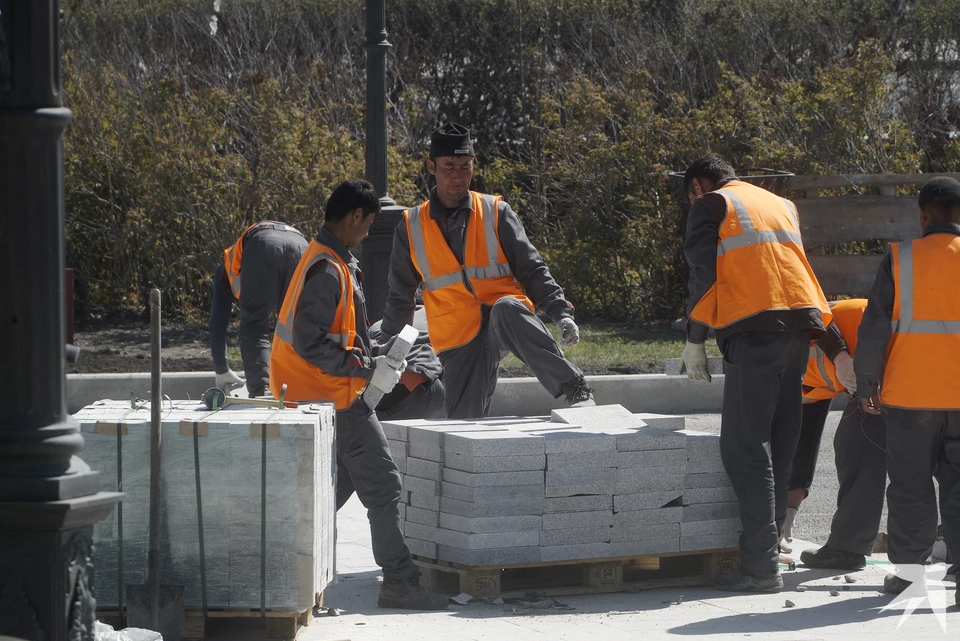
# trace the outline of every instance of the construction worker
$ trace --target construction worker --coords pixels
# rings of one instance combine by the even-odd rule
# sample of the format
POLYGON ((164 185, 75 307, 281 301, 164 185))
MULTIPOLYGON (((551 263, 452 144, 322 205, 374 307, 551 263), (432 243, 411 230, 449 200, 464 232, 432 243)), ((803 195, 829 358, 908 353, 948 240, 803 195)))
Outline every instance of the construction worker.
MULTIPOLYGON (((337 462, 349 474, 350 494, 355 488, 369 518, 374 557, 384 576, 378 600, 380 607, 432 610, 446 609, 448 598, 428 592, 419 583, 419 573, 412 560, 400 529, 401 476, 392 458, 381 424, 360 395, 368 385, 390 392, 399 381, 403 367, 396 369, 382 356, 372 356, 361 273, 357 261, 348 250, 356 248, 367 233, 381 206, 373 186, 368 181, 348 180, 336 186, 325 207, 324 225, 307 247, 291 281, 279 315, 271 356, 270 389, 277 398, 283 385, 287 385, 286 399, 302 401, 329 401, 336 406, 337 462)), ((346 493, 348 488, 338 487, 338 500, 346 493)))
POLYGON ((809 567, 850 570, 859 570, 865 567, 866 556, 872 554, 881 521, 886 483, 886 426, 882 417, 863 412, 858 399, 849 391, 857 389, 852 357, 856 353, 857 333, 867 303, 866 299, 850 299, 830 304, 834 321, 812 350, 803 382, 803 410, 800 441, 793 461, 786 520, 782 529, 784 551, 790 552, 794 519, 812 484, 821 438, 833 399, 842 394, 849 395, 834 437, 835 459, 839 483, 837 505, 827 543, 817 550, 804 550, 800 559, 809 567))
POLYGON ((685 236, 685 254, 690 268, 687 337, 682 359, 690 378, 709 380, 704 343, 712 326, 724 360, 725 376, 720 442, 722 460, 738 498, 743 531, 740 538, 741 571, 717 574, 713 585, 719 589, 733 591, 776 591, 784 585, 778 569, 778 529, 785 519, 790 466, 800 433, 801 385, 812 341, 822 335, 831 318, 829 307, 806 258, 801 241, 796 209, 792 202, 736 178, 733 168, 718 156, 710 155, 693 162, 685 173, 685 190, 692 203, 685 236))
POLYGON ((213 296, 209 327, 209 339, 216 376, 216 386, 227 392, 246 383, 249 397, 263 396, 269 381, 270 350, 273 332, 272 317, 279 309, 288 285, 307 243, 302 234, 297 229, 282 222, 266 220, 248 226, 232 246, 223 251, 223 261, 215 271, 213 296), (239 339, 246 381, 229 368, 226 356, 226 335, 234 300, 239 302, 240 316, 239 339))
POLYGON ((427 170, 436 178, 436 187, 429 200, 404 212, 404 221, 395 231, 389 276, 389 291, 381 329, 385 337, 393 336, 413 320, 416 290, 422 285, 430 339, 443 365, 448 418, 475 418, 488 416, 501 360, 511 352, 529 366, 547 391, 572 406, 594 405, 592 390, 587 387, 581 371, 564 358, 563 352, 534 311, 543 311, 560 329, 565 348, 578 343, 579 335, 572 305, 567 301, 535 247, 530 242, 517 215, 500 197, 469 191, 475 164, 474 148, 467 128, 452 123, 432 133, 427 170))
MULTIPOLYGON (((884 580, 884 591, 897 594, 924 575, 915 569, 930 558, 937 535, 937 499, 931 476, 939 481, 941 519, 948 556, 960 560, 960 182, 950 177, 934 177, 921 188, 918 200, 923 238, 892 244, 879 269, 858 334, 858 348, 854 360, 858 393, 863 410, 871 414, 886 413, 887 463, 888 557, 908 578, 890 573, 884 580)), ((960 589, 955 597, 960 606, 960 589)))
MULTIPOLYGON (((442 367, 429 341, 425 310, 422 305, 417 305, 412 325, 419 331, 417 340, 406 359, 407 365, 393 391, 383 396, 376 409, 378 418, 382 420, 399 420, 439 418, 444 417, 445 390, 441 379, 442 367)), ((371 340, 376 346, 381 340, 381 321, 377 321, 368 329, 371 340)))

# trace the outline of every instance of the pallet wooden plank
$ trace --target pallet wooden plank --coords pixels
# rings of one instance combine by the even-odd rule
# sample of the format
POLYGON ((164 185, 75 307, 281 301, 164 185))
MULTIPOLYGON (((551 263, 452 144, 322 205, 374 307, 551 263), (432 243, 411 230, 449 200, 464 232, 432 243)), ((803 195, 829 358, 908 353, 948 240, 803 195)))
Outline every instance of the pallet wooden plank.
POLYGON ((825 294, 830 295, 868 296, 875 280, 877 271, 883 258, 881 255, 842 255, 826 256, 812 255, 807 258, 825 294))
POLYGON ((921 237, 921 230, 915 197, 907 196, 843 196, 796 200, 804 246, 809 249, 855 241, 878 239, 896 241, 921 237))

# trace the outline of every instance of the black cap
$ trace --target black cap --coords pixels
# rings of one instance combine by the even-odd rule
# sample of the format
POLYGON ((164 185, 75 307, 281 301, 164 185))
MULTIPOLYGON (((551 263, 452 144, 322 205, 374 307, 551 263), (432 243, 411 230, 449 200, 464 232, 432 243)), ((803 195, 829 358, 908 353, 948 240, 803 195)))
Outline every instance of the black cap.
POLYGON ((942 176, 938 176, 931 179, 923 185, 920 191, 918 199, 918 204, 922 206, 937 199, 946 198, 960 200, 960 181, 950 177, 942 176))
POLYGON ((460 156, 471 157, 475 155, 469 129, 456 123, 449 123, 439 128, 431 134, 430 158, 445 156, 460 156))

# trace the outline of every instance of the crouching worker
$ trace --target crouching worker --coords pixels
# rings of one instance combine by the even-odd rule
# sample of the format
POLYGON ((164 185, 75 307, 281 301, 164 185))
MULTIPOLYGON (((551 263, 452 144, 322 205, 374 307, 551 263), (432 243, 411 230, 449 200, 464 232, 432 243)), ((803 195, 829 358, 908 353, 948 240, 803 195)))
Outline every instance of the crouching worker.
POLYGON ((271 354, 270 389, 276 398, 286 383, 288 400, 333 402, 337 411, 336 431, 338 463, 348 474, 352 490, 356 491, 368 514, 374 556, 385 577, 377 600, 380 607, 432 610, 447 609, 447 598, 427 591, 419 583, 419 573, 404 542, 398 505, 401 497, 401 478, 379 422, 360 395, 369 383, 380 389, 392 389, 400 379, 400 372, 389 365, 384 356, 372 357, 361 276, 357 261, 350 253, 366 235, 381 206, 371 183, 353 179, 337 186, 326 204, 324 225, 307 247, 291 281, 279 316, 271 354))

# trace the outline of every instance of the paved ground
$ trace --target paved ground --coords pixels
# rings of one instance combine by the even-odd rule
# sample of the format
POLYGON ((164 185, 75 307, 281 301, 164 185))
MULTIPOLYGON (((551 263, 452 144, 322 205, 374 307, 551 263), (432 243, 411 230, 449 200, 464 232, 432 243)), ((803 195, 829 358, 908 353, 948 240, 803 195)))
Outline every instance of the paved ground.
MULTIPOLYGON (((866 570, 853 574, 857 582, 847 585, 839 572, 801 569, 785 573, 786 590, 778 595, 747 595, 723 593, 707 588, 666 589, 633 593, 558 598, 565 608, 539 609, 513 605, 471 604, 436 613, 407 613, 375 607, 380 574, 372 559, 368 528, 363 507, 355 498, 338 513, 338 557, 339 583, 326 591, 326 603, 341 613, 335 617, 323 611, 298 637, 300 641, 349 639, 355 641, 442 641, 590 639, 601 641, 695 638, 718 640, 750 637, 767 640, 852 639, 960 639, 960 611, 950 607, 944 617, 945 633, 933 612, 925 605, 897 629, 903 609, 881 610, 893 598, 878 592, 888 563, 883 555, 877 555, 866 570), (789 598, 796 607, 784 605, 789 598)), ((817 478, 798 529, 806 540, 825 541, 836 493, 836 476, 833 461, 832 439, 840 414, 833 412, 827 425, 817 478)), ((713 414, 690 417, 690 428, 719 432, 719 417, 713 414)), ((254 638, 248 622, 243 630, 223 631, 217 638, 229 639, 254 638)), ((953 583, 946 593, 947 603, 953 604, 953 583)), ((815 543, 798 545, 798 551, 815 543)))

